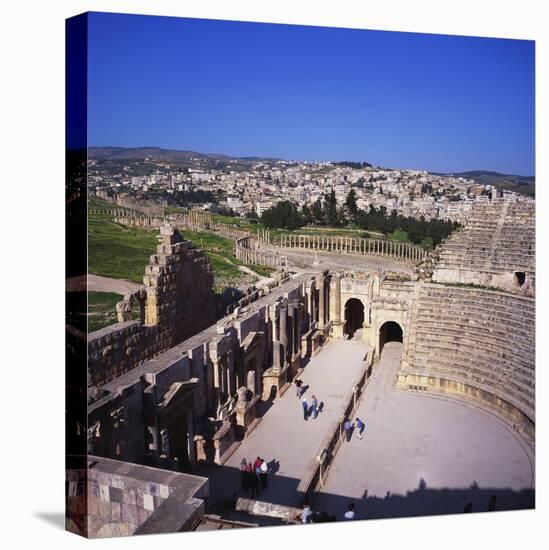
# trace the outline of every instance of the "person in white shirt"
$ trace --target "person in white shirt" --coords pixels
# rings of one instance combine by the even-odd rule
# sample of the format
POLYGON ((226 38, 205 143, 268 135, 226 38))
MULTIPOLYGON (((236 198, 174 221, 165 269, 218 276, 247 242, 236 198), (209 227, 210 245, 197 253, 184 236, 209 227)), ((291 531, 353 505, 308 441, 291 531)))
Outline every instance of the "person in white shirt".
POLYGON ((306 524, 311 523, 313 513, 308 503, 303 504, 303 510, 301 514, 300 515, 301 522, 302 524, 306 524))
POLYGON ((343 517, 347 520, 353 520, 357 519, 357 515, 355 509, 355 505, 356 504, 352 503, 348 505, 348 510, 343 517))

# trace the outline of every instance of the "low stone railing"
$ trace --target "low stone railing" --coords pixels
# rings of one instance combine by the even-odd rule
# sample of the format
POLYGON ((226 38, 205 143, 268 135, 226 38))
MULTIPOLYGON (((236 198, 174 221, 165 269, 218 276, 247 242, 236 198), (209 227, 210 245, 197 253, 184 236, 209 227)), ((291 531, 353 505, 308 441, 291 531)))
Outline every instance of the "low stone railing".
POLYGON ((324 439, 315 454, 307 471, 298 486, 297 491, 310 504, 318 487, 323 487, 328 475, 329 469, 337 453, 345 434, 343 426, 346 419, 351 419, 357 409, 366 387, 372 370, 375 348, 371 348, 363 361, 363 365, 360 376, 347 395, 340 417, 336 420, 329 433, 324 439))

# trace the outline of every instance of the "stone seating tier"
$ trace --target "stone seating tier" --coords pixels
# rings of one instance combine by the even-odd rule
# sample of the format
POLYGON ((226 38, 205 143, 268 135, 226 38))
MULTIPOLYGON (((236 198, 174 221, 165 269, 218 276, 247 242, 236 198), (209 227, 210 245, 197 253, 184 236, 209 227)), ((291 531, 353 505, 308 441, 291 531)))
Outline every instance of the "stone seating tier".
POLYGON ((410 337, 410 346, 407 357, 408 371, 421 375, 427 374, 457 381, 472 387, 478 387, 513 405, 533 419, 535 392, 535 299, 494 291, 434 285, 422 285, 410 337))
POLYGON ((497 273, 518 271, 535 272, 535 210, 533 204, 496 202, 487 204, 476 205, 465 227, 452 234, 443 244, 439 256, 438 269, 462 269, 485 272, 497 273))
POLYGON ((444 364, 450 365, 452 369, 457 374, 465 372, 465 377, 476 377, 480 380, 490 380, 496 385, 500 385, 503 379, 505 379, 502 387, 514 386, 522 392, 526 393, 533 400, 535 389, 535 380, 533 374, 517 363, 502 362, 494 363, 494 357, 487 354, 473 354, 465 350, 461 350, 440 338, 433 336, 432 340, 422 339, 421 343, 417 344, 413 362, 415 367, 425 366, 427 368, 435 362, 438 369, 443 368, 444 364))
POLYGON ((525 361, 532 361, 535 355, 533 350, 527 349, 517 349, 516 343, 526 344, 529 340, 527 336, 519 334, 511 340, 508 333, 506 334, 502 332, 496 333, 489 331, 483 334, 482 327, 472 326, 466 323, 456 323, 450 326, 446 326, 445 320, 440 318, 433 319, 428 322, 421 320, 420 324, 414 328, 414 333, 427 336, 434 335, 441 338, 445 337, 458 344, 465 342, 478 343, 486 348, 478 353, 482 353, 488 349, 495 353, 499 352, 506 355, 510 349, 513 350, 513 356, 520 358, 524 358, 525 361), (441 323, 445 326, 440 327, 441 323))

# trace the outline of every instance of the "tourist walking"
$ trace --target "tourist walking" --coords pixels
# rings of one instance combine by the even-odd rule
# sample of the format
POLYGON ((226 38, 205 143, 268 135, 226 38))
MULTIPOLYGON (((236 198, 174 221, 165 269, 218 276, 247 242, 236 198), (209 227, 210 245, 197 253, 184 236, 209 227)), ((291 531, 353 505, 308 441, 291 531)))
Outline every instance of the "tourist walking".
POLYGON ((299 379, 297 379, 295 381, 296 391, 296 395, 299 399, 301 397, 303 381, 299 379))
POLYGON ((248 490, 248 485, 247 466, 248 466, 247 462, 245 458, 242 458, 240 465, 241 485, 242 490, 243 490, 247 492, 248 490))
POLYGON ((353 520, 357 519, 357 515, 355 509, 355 504, 351 502, 348 506, 348 510, 344 515, 344 519, 347 520, 353 520))
POLYGON ((346 440, 350 442, 352 434, 353 428, 353 426, 349 419, 347 418, 344 423, 343 427, 346 435, 346 440))
POLYGON ((356 419, 356 423, 357 433, 359 439, 362 440, 363 436, 362 435, 365 428, 365 424, 364 423, 361 419, 357 417, 356 419))
POLYGON ((313 419, 316 419, 318 414, 318 401, 315 395, 312 395, 311 410, 312 415, 313 419))
POLYGON ((303 508, 302 512, 299 516, 299 520, 300 519, 302 524, 307 524, 312 522, 312 519, 313 513, 308 503, 307 502, 303 504, 303 508))
POLYGON ((265 490, 267 488, 267 484, 268 468, 266 461, 263 459, 261 459, 260 472, 259 476, 261 489, 265 490))
POLYGON ((308 416, 309 406, 307 402, 307 399, 304 397, 302 401, 303 410, 304 420, 306 421, 308 420, 308 416))

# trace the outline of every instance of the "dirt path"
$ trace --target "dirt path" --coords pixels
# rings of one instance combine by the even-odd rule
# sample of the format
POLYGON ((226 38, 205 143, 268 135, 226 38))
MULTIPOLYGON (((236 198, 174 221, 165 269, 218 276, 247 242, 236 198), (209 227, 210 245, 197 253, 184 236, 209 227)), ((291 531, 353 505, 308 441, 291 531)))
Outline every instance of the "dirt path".
MULTIPOLYGON (((118 279, 103 277, 91 274, 87 274, 87 290, 95 292, 111 292, 123 295, 136 291, 144 287, 144 285, 122 279, 118 279)), ((86 291, 86 275, 75 277, 66 280, 66 288, 67 292, 86 291)))
POLYGON ((249 274, 258 278, 258 280, 255 284, 256 286, 260 286, 267 285, 274 280, 270 277, 265 277, 260 275, 247 266, 238 266, 239 270, 249 274))
POLYGON ((254 276, 259 280, 254 283, 257 287, 258 286, 266 285, 273 281, 273 278, 263 276, 259 274, 249 267, 247 266, 242 266, 237 264, 233 262, 228 258, 219 254, 214 254, 223 260, 227 263, 233 266, 238 268, 242 272, 254 276))

